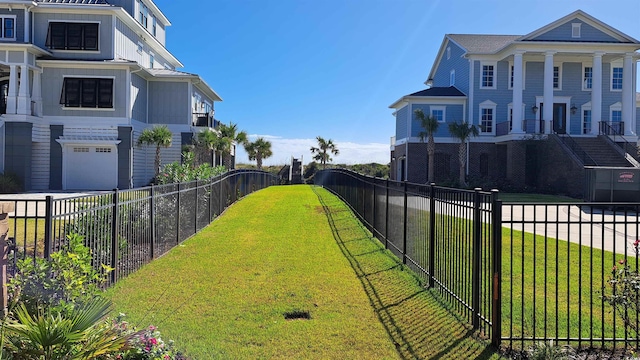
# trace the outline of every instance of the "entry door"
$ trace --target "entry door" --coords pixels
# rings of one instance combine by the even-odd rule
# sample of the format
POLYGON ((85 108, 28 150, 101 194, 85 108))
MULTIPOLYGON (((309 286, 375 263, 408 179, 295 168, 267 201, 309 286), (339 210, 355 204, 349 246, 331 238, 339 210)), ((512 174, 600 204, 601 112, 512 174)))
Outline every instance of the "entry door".
POLYGON ((566 134, 567 130, 566 108, 566 103, 554 103, 553 108, 553 131, 558 134, 566 134))

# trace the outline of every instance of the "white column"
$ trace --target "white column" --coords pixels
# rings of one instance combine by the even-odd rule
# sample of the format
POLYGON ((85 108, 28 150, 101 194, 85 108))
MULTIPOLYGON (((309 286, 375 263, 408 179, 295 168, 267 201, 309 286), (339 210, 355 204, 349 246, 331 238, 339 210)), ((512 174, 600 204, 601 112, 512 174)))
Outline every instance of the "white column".
POLYGON ((10 71, 8 92, 7 103, 7 114, 16 114, 17 96, 18 83, 17 80, 17 66, 13 65, 10 65, 10 71))
POLYGON ((591 113, 592 117, 591 132, 592 135, 598 135, 599 131, 600 123, 602 119, 602 60, 603 52, 596 52, 593 57, 592 76, 591 101, 591 113))
POLYGON ((25 65, 20 65, 20 79, 18 95, 17 100, 17 108, 16 113, 21 114, 30 115, 31 113, 30 109, 31 105, 31 102, 29 90, 29 68, 25 65))
POLYGON ((514 65, 513 88, 512 111, 512 129, 511 133, 520 134, 524 133, 522 127, 522 115, 523 113, 522 108, 523 86, 523 51, 517 51, 514 55, 514 65))
POLYGON ((553 55, 556 53, 552 51, 545 52, 544 73, 543 100, 543 109, 542 118, 545 122, 545 133, 550 134, 552 130, 553 110, 553 55))
POLYGON ((41 83, 41 71, 33 71, 33 92, 32 99, 35 104, 35 113, 32 115, 42 117, 42 104, 43 98, 42 100, 41 83))
POLYGON ((623 70, 622 109, 622 121, 624 121, 624 135, 635 135, 635 129, 634 127, 635 123, 632 117, 636 101, 635 97, 635 93, 633 93, 633 54, 629 53, 624 55, 623 70))
POLYGON ((24 42, 27 43, 31 43, 30 38, 31 21, 30 16, 30 12, 29 8, 25 8, 24 11, 25 24, 24 25, 24 42))

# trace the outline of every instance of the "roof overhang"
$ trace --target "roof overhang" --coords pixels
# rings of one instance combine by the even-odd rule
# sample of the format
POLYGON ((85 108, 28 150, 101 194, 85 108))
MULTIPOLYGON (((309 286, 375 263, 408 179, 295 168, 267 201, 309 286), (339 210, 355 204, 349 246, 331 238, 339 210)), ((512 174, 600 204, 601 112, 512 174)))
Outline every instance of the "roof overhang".
POLYGON ((582 21, 595 27, 600 29, 600 30, 624 43, 633 43, 640 44, 640 42, 632 37, 604 23, 581 10, 577 10, 573 12, 522 37, 518 40, 531 40, 540 35, 574 18, 577 18, 582 21))
POLYGON ((416 102, 424 103, 425 102, 431 102, 435 104, 463 104, 467 101, 467 96, 404 96, 389 106, 389 108, 398 109, 404 107, 406 104, 416 102))
POLYGON ((119 69, 136 67, 140 66, 136 62, 130 61, 99 61, 77 60, 70 60, 48 59, 39 59, 35 62, 40 65, 46 65, 46 67, 67 67, 71 65, 75 68, 90 68, 94 69, 98 68, 103 69, 119 69))
POLYGON ((40 47, 32 44, 20 43, 0 43, 0 49, 6 49, 11 51, 22 50, 26 50, 38 56, 52 56, 52 53, 47 50, 40 47))
POLYGON ((54 140, 62 145, 118 145, 121 141, 117 137, 113 136, 84 135, 83 135, 62 135, 58 139, 54 140))

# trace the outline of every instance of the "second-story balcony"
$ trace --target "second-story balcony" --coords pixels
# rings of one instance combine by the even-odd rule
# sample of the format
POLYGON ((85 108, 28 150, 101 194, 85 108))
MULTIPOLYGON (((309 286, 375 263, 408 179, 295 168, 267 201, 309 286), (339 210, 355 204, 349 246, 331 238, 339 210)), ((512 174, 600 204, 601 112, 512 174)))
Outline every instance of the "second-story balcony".
POLYGON ((192 126, 199 127, 217 128, 219 122, 218 121, 214 119, 213 112, 208 112, 210 113, 193 113, 192 116, 192 126))
MULTIPOLYGON (((545 134, 545 120, 530 119, 522 121, 522 129, 523 133, 530 134, 545 134)), ((512 133, 512 125, 510 121, 506 121, 496 124, 496 136, 500 136, 507 135, 512 133)))

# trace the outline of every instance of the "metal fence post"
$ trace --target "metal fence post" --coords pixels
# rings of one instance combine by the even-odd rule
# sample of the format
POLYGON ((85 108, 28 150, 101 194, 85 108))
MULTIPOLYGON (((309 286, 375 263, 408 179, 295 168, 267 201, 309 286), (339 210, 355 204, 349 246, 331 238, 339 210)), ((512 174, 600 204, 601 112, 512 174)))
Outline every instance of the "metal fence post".
POLYGON ((435 243, 436 245, 435 236, 435 223, 436 219, 435 204, 436 204, 435 197, 435 183, 430 183, 430 194, 429 217, 429 265, 428 269, 429 273, 429 287, 432 288, 435 286, 435 243))
POLYGON ((406 252, 407 244, 407 240, 408 236, 407 233, 408 225, 407 227, 408 211, 408 193, 407 195, 408 190, 407 181, 404 181, 404 211, 403 220, 404 218, 403 225, 404 229, 403 230, 403 247, 402 251, 403 257, 403 264, 407 264, 407 256, 406 252))
POLYGON ((180 199, 181 195, 181 183, 178 183, 177 199, 176 208, 177 209, 176 214, 176 244, 179 244, 180 240, 180 212, 181 208, 180 207, 181 203, 180 199))
POLYGON ((119 222, 119 193, 118 189, 114 189, 112 196, 112 204, 113 208, 112 212, 111 247, 111 266, 113 270, 111 272, 111 284, 115 283, 117 279, 118 267, 118 244, 119 222))
POLYGON ((371 227, 372 225, 372 232, 375 236, 377 230, 376 225, 377 213, 377 209, 376 202, 377 204, 376 197, 376 191, 377 185, 375 177, 372 181, 373 183, 373 195, 372 193, 373 202, 372 207, 373 205, 373 217, 371 227))
POLYGON ((198 219, 199 203, 198 198, 199 186, 199 182, 200 181, 196 180, 195 193, 195 202, 194 221, 194 230, 193 234, 197 233, 198 227, 197 221, 198 219))
POLYGON ((502 300, 501 278, 502 262, 502 201, 498 200, 498 190, 492 190, 492 217, 493 231, 492 235, 493 249, 493 279, 492 314, 492 321, 491 342, 498 349, 501 343, 501 324, 502 318, 501 314, 502 300))
POLYGON ((472 320, 472 325, 474 329, 478 329, 480 325, 480 293, 481 279, 480 275, 481 267, 481 229, 480 198, 480 188, 474 188, 473 223, 473 253, 472 266, 473 270, 472 279, 472 309, 473 313, 472 320))
POLYGON ((53 196, 46 196, 45 201, 45 213, 44 246, 44 258, 48 260, 50 259, 51 252, 52 246, 52 232, 53 218, 52 220, 53 214, 53 196))
POLYGON ((209 195, 208 218, 208 222, 211 223, 213 214, 213 209, 212 211, 213 203, 213 181, 210 177, 208 187, 209 185, 209 195))
POLYGON ((150 258, 152 261, 155 257, 156 228, 155 221, 156 220, 155 207, 155 185, 152 184, 150 194, 150 227, 151 231, 150 252, 150 258))
POLYGON ((385 208, 386 206, 385 215, 385 249, 388 249, 389 219, 389 186, 390 180, 386 178, 386 195, 385 208))

